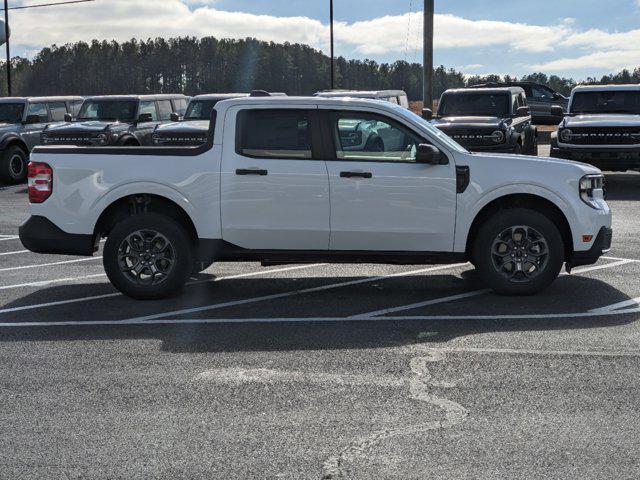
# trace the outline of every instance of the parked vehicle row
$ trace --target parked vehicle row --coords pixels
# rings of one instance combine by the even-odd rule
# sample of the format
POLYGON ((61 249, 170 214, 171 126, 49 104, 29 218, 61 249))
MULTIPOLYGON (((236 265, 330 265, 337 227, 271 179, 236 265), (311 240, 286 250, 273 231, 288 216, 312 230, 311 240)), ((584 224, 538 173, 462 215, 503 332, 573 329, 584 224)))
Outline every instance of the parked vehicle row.
POLYGON ((611 213, 603 197, 603 177, 598 169, 584 164, 561 160, 490 153, 472 154, 421 117, 395 104, 369 100, 329 98, 246 97, 219 101, 212 109, 206 144, 200 146, 176 148, 118 147, 35 148, 29 170, 29 195, 32 216, 19 228, 24 247, 39 253, 93 256, 101 238, 107 238, 102 259, 109 279, 121 292, 136 298, 161 298, 178 291, 191 275, 218 261, 258 261, 264 264, 325 262, 421 264, 473 262, 485 284, 503 294, 533 294, 551 284, 566 263, 567 269, 593 263, 611 246, 611 213))

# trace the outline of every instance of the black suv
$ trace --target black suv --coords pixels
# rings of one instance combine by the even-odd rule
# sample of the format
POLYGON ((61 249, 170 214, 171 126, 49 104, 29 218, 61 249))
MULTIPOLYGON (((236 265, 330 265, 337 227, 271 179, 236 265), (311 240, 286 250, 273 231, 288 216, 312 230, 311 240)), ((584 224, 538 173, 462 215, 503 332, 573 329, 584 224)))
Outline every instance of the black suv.
POLYGON ((534 124, 551 125, 555 125, 559 124, 562 118, 553 107, 560 106, 565 113, 568 108, 569 99, 565 96, 544 85, 539 84, 532 82, 503 82, 499 83, 489 83, 480 85, 476 85, 470 88, 520 87, 524 90, 527 98, 528 104, 531 109, 534 124))
POLYGON ((172 123, 158 125, 155 129, 152 138, 152 144, 158 146, 198 146, 206 143, 211 115, 213 109, 218 102, 223 100, 244 97, 250 94, 237 93, 233 94, 206 94, 193 97, 190 101, 182 121, 177 114, 172 115, 172 123))
POLYGON ((523 89, 516 87, 505 88, 455 89, 445 91, 440 100, 437 117, 433 119, 432 113, 428 108, 423 111, 424 118, 432 121, 433 125, 454 139, 463 146, 471 151, 481 152, 486 151, 533 155, 538 155, 537 130, 532 124, 530 111, 523 89))
POLYGON ((188 100, 186 96, 178 94, 165 95, 133 95, 88 97, 84 102, 74 122, 68 114, 65 119, 66 123, 48 126, 42 133, 42 145, 107 146, 132 146, 151 145, 153 131, 157 125, 171 121, 172 114, 184 115, 188 100))

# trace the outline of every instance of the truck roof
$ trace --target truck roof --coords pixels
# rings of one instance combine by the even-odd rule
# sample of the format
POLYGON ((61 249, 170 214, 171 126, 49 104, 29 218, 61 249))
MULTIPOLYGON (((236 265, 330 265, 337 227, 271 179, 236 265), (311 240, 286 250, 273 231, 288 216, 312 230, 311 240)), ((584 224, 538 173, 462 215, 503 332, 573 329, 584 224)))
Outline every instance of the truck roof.
POLYGON ((517 93, 515 94, 525 93, 521 87, 510 86, 508 87, 483 87, 465 88, 451 89, 447 90, 442 94, 474 94, 479 92, 482 93, 492 94, 507 93, 517 93))
POLYGON ((640 84, 628 84, 624 85, 586 85, 578 86, 573 89, 572 94, 578 92, 594 92, 617 91, 640 91, 640 84))
POLYGON ((246 97, 250 95, 247 93, 212 93, 210 94, 202 94, 192 97, 192 100, 221 100, 246 97))
POLYGON ((78 96, 44 96, 42 97, 6 97, 0 98, 0 102, 4 103, 31 102, 40 102, 61 101, 84 100, 84 97, 78 96))
POLYGON ((395 96, 406 95, 406 92, 402 90, 373 90, 369 91, 347 90, 329 90, 315 93, 315 97, 322 97, 326 98, 337 97, 344 97, 346 96, 356 98, 375 98, 385 96, 395 96))
POLYGON ((129 94, 127 95, 109 95, 91 96, 86 98, 86 100, 116 100, 167 100, 179 98, 188 98, 182 94, 163 94, 141 95, 129 94))

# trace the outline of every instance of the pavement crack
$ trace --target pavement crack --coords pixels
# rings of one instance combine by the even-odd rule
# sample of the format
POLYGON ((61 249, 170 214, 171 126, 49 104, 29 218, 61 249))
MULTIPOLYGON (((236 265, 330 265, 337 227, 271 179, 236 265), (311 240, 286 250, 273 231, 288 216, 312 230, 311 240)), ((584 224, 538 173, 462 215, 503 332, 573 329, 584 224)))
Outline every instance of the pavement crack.
POLYGON ((440 429, 450 429, 462 423, 468 415, 468 410, 461 405, 451 400, 433 395, 430 391, 435 387, 442 387, 443 383, 434 380, 429 370, 430 365, 444 360, 444 355, 437 351, 428 351, 425 355, 412 358, 409 363, 413 376, 408 382, 410 395, 415 400, 433 405, 441 409, 446 414, 443 420, 427 422, 422 424, 381 430, 360 438, 341 450, 338 454, 327 459, 323 465, 323 480, 345 480, 351 477, 349 467, 357 458, 365 456, 367 451, 386 439, 404 435, 417 434, 440 429))

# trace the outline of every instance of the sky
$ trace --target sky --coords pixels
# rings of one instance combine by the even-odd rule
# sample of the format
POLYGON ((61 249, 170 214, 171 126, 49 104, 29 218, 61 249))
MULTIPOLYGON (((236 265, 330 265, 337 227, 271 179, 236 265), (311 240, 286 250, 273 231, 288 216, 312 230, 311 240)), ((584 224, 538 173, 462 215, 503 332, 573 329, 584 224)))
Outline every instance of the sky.
MULTIPOLYGON (((507 74, 519 76, 537 71, 580 79, 640 67, 640 0, 435 0, 435 64, 458 69, 466 74, 507 74)), ((328 0, 96 0, 92 3, 11 11, 12 54, 31 57, 45 46, 92 39, 120 40, 180 36, 215 36, 221 38, 242 38, 249 37, 278 42, 305 43, 328 53, 329 27, 328 0)), ((336 23, 336 54, 351 58, 369 59, 384 62, 421 60, 422 0, 334 0, 336 23)), ((37 5, 42 0, 9 0, 10 6, 37 5)))

